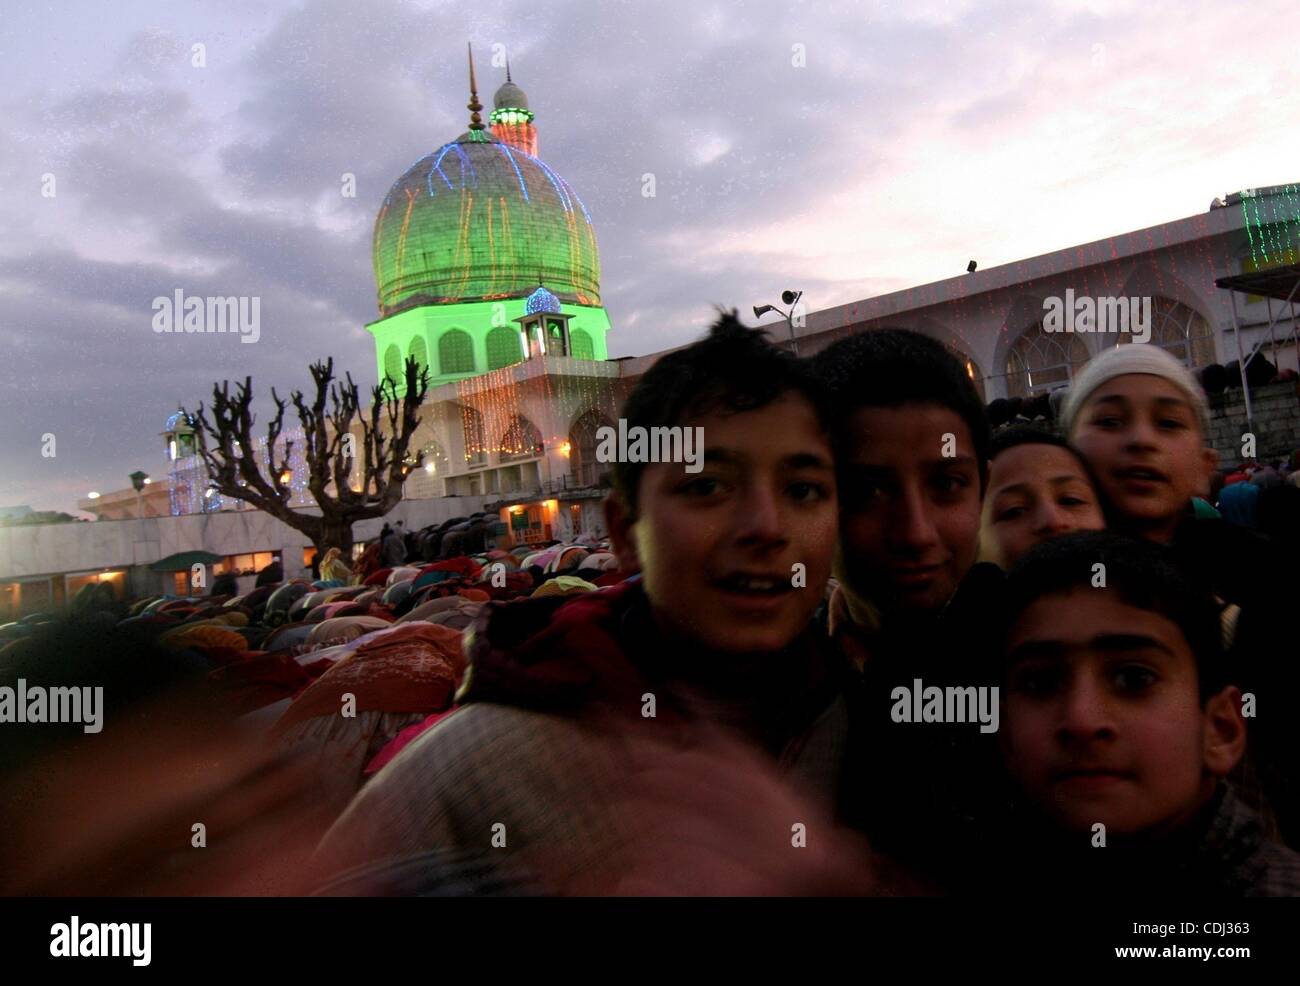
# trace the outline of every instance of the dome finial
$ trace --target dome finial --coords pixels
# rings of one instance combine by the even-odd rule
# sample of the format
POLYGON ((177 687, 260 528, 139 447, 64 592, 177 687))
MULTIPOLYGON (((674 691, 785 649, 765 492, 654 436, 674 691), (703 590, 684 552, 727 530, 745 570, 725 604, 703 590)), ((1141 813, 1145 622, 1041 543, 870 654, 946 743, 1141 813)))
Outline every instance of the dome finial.
POLYGON ((511 77, 509 60, 508 55, 506 60, 507 76, 507 83, 512 81, 511 77))
POLYGON ((480 131, 485 128, 481 120, 480 111, 483 107, 479 102, 477 93, 475 72, 472 54, 472 43, 467 43, 469 66, 471 97, 467 107, 471 112, 469 130, 474 131, 480 131))

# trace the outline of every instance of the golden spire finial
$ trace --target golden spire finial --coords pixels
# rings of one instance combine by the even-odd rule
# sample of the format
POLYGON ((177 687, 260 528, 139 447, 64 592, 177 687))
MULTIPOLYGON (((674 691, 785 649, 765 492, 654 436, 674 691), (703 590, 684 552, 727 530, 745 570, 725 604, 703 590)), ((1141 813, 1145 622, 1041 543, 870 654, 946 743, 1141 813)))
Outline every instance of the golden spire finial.
POLYGON ((467 106, 471 113, 469 129, 479 131, 483 130, 484 126, 481 119, 480 112, 483 108, 478 99, 474 66, 472 54, 472 43, 467 43, 468 50, 471 94, 471 99, 467 106))

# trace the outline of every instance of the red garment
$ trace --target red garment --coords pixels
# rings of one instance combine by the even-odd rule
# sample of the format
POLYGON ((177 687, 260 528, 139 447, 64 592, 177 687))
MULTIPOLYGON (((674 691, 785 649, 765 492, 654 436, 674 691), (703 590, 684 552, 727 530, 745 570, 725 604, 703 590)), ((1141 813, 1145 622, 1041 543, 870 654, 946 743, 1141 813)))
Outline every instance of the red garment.
POLYGON ((306 652, 298 655, 291 655, 295 661, 310 675, 312 680, 320 677, 338 661, 328 657, 313 657, 315 652, 306 652))
POLYGON ((363 584, 368 584, 367 579, 376 573, 381 566, 380 554, 381 550, 381 543, 377 540, 365 549, 353 567, 353 574, 361 578, 363 584))
POLYGON ((505 585, 501 586, 495 585, 490 580, 479 584, 478 588, 487 593, 490 598, 500 600, 508 600, 531 594, 535 587, 532 577, 529 573, 515 570, 506 572, 504 578, 505 585))
POLYGON ((1237 483, 1250 481, 1247 473, 1243 471, 1239 471, 1227 475, 1224 480, 1224 487, 1229 486, 1237 483))
POLYGON ((338 617, 368 615, 366 606, 360 605, 348 600, 335 601, 322 606, 323 619, 328 619, 338 617))
POLYGON ((379 569, 365 579, 362 584, 364 586, 384 586, 393 569, 390 567, 379 569))
POLYGON ((228 647, 209 647, 198 648, 214 667, 219 667, 252 659, 262 655, 260 651, 239 650, 228 647))
POLYGON ((354 695, 356 712, 375 711, 390 713, 429 713, 449 707, 465 665, 460 631, 438 625, 414 622, 381 630, 360 639, 360 646, 346 655, 300 695, 279 720, 276 729, 323 715, 339 715, 345 694, 354 695))
POLYGON ((625 709, 639 709, 645 681, 625 652, 620 639, 622 614, 641 590, 639 582, 623 584, 583 594, 487 603, 468 632, 472 669, 460 698, 461 702, 484 701, 550 711, 574 711, 594 701, 625 709))
POLYGON ((483 568, 467 557, 459 556, 453 558, 426 565, 420 569, 421 573, 432 571, 451 571, 470 578, 476 578, 483 568))
POLYGON ((284 652, 249 652, 245 659, 232 662, 210 672, 207 680, 222 693, 223 698, 232 707, 234 714, 244 714, 293 696, 312 680, 313 676, 308 669, 303 668, 284 652))
POLYGON ((403 729, 379 751, 365 768, 362 774, 369 776, 376 773, 399 753, 407 745, 419 736, 457 710, 460 706, 454 705, 449 709, 434 713, 421 722, 403 729))

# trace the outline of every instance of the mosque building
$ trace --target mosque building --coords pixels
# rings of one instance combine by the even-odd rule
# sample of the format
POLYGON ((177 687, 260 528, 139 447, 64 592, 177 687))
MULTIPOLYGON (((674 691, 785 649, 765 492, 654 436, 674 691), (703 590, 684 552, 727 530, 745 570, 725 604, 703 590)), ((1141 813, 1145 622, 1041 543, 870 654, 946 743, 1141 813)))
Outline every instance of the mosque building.
POLYGON ((366 327, 374 338, 378 377, 400 381, 405 358, 413 358, 430 373, 430 389, 413 447, 424 461, 408 483, 407 496, 497 496, 510 517, 513 538, 532 541, 601 531, 595 429, 612 422, 621 396, 619 365, 608 361, 609 318, 601 303, 599 251, 591 216, 574 188, 538 156, 538 128, 526 93, 509 77, 496 92, 488 125, 483 123, 471 59, 469 125, 465 133, 425 155, 396 180, 383 201, 374 225, 373 256, 379 318, 366 327))
MULTIPOLYGON (((601 425, 612 425, 623 393, 619 363, 608 361, 609 317, 601 303, 599 253, 592 218, 575 189, 538 156, 538 129, 526 93, 509 75, 496 93, 488 124, 483 123, 472 59, 468 130, 420 158, 396 180, 381 203, 374 225, 372 253, 379 317, 366 326, 375 341, 376 379, 389 380, 402 395, 405 359, 412 358, 429 373, 429 388, 410 450, 414 461, 403 495, 413 501, 447 497, 489 503, 500 510, 515 543, 603 534, 595 434, 601 425)), ((247 508, 209 491, 186 424, 173 415, 164 434, 171 466, 171 514, 247 508)), ((305 462, 294 462, 294 506, 308 504, 305 462)))

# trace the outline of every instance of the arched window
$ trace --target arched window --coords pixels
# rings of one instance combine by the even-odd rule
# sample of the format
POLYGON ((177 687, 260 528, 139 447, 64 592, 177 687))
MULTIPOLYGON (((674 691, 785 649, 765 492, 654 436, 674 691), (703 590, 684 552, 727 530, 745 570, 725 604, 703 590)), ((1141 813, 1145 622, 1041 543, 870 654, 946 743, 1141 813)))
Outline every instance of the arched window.
POLYGON ((472 341, 468 333, 458 329, 453 329, 444 333, 440 338, 438 344, 438 351, 440 374, 445 375, 475 372, 472 341))
POLYGON ((541 434, 533 423, 521 416, 515 416, 500 441, 500 459, 502 463, 541 456, 544 450, 541 434))
POLYGON ((480 465, 486 463, 488 459, 484 424, 482 414, 476 409, 467 405, 462 405, 462 425, 466 462, 471 465, 480 465))
POLYGON ((520 337, 519 332, 503 326, 497 326, 489 331, 486 337, 487 364, 490 371, 517 363, 522 360, 520 337))
MULTIPOLYGON (((1216 357, 1212 330, 1205 318, 1189 306, 1171 299, 1157 296, 1151 301, 1151 332, 1149 343, 1166 350, 1186 365, 1194 367, 1202 367, 1214 362, 1216 357)), ((1119 333, 1117 344, 1127 344, 1133 341, 1131 332, 1119 333)), ((1138 312, 1131 311, 1130 318, 1138 317, 1138 312)))
POLYGON ((576 419, 569 432, 570 456, 570 466, 574 484, 579 487, 599 485, 601 474, 609 468, 609 464, 597 462, 596 453, 598 444, 597 430, 603 426, 613 427, 612 423, 596 409, 590 409, 576 419))
POLYGON ((1047 333, 1040 322, 1030 327, 1013 345, 1007 359, 1006 369, 1008 397, 1022 397, 1067 386, 1072 378, 1090 358, 1087 348, 1078 334, 1058 332, 1047 333))
POLYGON ((422 335, 416 335, 411 342, 408 351, 408 356, 415 359, 418 367, 422 369, 428 367, 428 348, 422 335))
POLYGON ((593 342, 591 336, 583 329, 572 329, 570 334, 571 350, 571 356, 576 359, 591 360, 595 359, 593 342))
POLYGON ((404 382, 403 369, 403 362, 400 349, 396 344, 392 344, 386 349, 384 357, 384 378, 391 380, 396 384, 400 385, 404 382))

